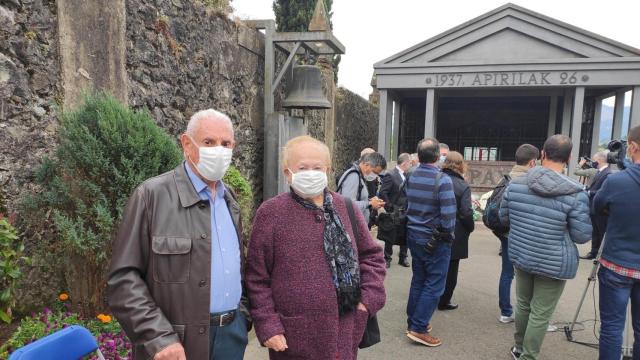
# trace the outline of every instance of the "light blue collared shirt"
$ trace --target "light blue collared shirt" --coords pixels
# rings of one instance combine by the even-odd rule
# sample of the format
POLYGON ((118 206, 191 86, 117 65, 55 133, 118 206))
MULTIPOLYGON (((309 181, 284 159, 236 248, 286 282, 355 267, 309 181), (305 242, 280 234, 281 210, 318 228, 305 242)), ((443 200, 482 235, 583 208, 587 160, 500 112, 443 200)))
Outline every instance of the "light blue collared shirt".
POLYGON ((211 189, 194 173, 189 165, 185 161, 184 165, 191 181, 200 198, 209 202, 211 213, 211 271, 210 276, 211 280, 210 293, 210 313, 216 313, 225 312, 237 309, 240 302, 242 292, 241 277, 241 266, 240 249, 237 232, 224 197, 225 187, 221 180, 217 182, 215 199, 212 195, 211 189))

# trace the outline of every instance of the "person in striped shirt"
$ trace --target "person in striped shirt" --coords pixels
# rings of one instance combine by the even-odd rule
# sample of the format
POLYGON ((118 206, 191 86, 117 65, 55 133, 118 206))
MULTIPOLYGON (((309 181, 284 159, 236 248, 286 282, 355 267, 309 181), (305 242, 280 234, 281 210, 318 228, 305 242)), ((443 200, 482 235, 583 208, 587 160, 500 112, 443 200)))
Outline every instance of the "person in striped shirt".
POLYGON ((406 181, 405 189, 407 198, 407 244, 411 252, 413 274, 407 308, 408 324, 407 336, 415 342, 432 347, 441 345, 441 340, 429 334, 431 328, 429 323, 433 314, 444 291, 450 257, 456 218, 456 202, 451 179, 438 168, 440 153, 439 143, 436 139, 428 138, 419 142, 417 149, 420 164, 406 181), (434 239, 434 232, 439 233, 437 240, 434 239))

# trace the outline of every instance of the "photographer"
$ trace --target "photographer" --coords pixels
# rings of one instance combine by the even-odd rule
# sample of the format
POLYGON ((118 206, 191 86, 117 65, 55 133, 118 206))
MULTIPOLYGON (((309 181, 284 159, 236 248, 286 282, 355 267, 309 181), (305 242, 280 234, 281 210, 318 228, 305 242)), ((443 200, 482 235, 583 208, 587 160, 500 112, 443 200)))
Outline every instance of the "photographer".
POLYGON ((600 261, 601 266, 598 274, 600 298, 599 303, 601 323, 599 348, 600 352, 600 360, 620 359, 627 307, 630 297, 631 301, 632 322, 635 338, 633 352, 635 360, 640 353, 640 285, 640 222, 637 217, 640 212, 640 125, 629 130, 627 151, 632 163, 623 171, 610 175, 594 198, 594 213, 607 216, 606 233, 602 255, 600 261))
MULTIPOLYGON (((583 184, 587 185, 591 185, 595 176, 598 172, 597 168, 590 165, 595 161, 586 157, 582 157, 577 164, 573 174, 576 176, 584 178, 583 184)), ((592 156, 595 157, 595 155, 592 156)))
MULTIPOLYGON (((611 171, 608 163, 607 162, 607 151, 602 151, 593 155, 591 166, 592 169, 597 169, 596 173, 589 185, 587 189, 591 205, 594 198, 597 193, 601 188, 611 171)), ((585 256, 581 256, 582 259, 595 259, 598 253, 604 234, 606 223, 606 219, 601 215, 592 213, 591 218, 593 228, 591 250, 585 256)))
POLYGON ((405 189, 407 198, 407 244, 411 252, 413 274, 407 308, 408 322, 407 336, 415 342, 432 347, 441 345, 441 340, 429 334, 429 323, 443 293, 451 254, 451 246, 456 219, 456 203, 452 181, 447 175, 441 173, 438 167, 440 154, 438 141, 434 139, 425 139, 419 142, 417 151, 420 164, 406 181, 405 189))

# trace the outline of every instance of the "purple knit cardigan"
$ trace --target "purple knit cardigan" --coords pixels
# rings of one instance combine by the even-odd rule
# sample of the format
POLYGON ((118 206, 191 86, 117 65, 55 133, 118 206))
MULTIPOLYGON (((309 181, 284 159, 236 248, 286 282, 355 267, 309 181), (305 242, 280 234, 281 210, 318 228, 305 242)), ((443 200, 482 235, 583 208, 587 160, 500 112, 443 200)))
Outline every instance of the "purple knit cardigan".
MULTIPOLYGON (((258 339, 262 343, 278 334, 284 334, 289 348, 283 352, 270 351, 270 359, 345 360, 357 359, 357 348, 366 326, 367 314, 361 311, 350 312, 339 318, 335 289, 323 249, 324 218, 320 210, 306 209, 285 193, 262 203, 255 216, 247 260, 246 281, 251 303, 251 312, 258 339)), ((362 213, 354 208, 357 219, 357 238, 351 226, 344 199, 338 194, 332 193, 337 213, 349 234, 354 249, 358 256, 360 267, 362 302, 373 315, 384 306, 386 297, 383 283, 386 271, 382 248, 376 244, 370 235, 362 213)))

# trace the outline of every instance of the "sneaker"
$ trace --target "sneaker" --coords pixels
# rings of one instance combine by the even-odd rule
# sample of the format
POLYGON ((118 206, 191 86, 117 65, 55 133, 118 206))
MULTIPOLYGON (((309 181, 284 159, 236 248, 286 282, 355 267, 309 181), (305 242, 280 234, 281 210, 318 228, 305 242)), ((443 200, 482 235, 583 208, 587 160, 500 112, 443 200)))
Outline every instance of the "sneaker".
MULTIPOLYGON (((430 323, 428 323, 426 332, 429 333, 431 332, 433 327, 432 326, 430 323)), ((407 335, 410 331, 408 328, 406 331, 406 333, 407 335)))
POLYGON ((521 350, 520 352, 515 346, 511 348, 510 353, 513 359, 515 360, 519 359, 522 354, 521 350))
POLYGON ((505 316, 501 315, 499 319, 499 322, 505 324, 510 323, 515 321, 515 319, 513 315, 509 316, 505 316))
POLYGON ((442 344, 441 340, 428 334, 422 334, 411 331, 407 332, 407 337, 412 340, 423 345, 430 347, 436 347, 441 345, 442 344))

